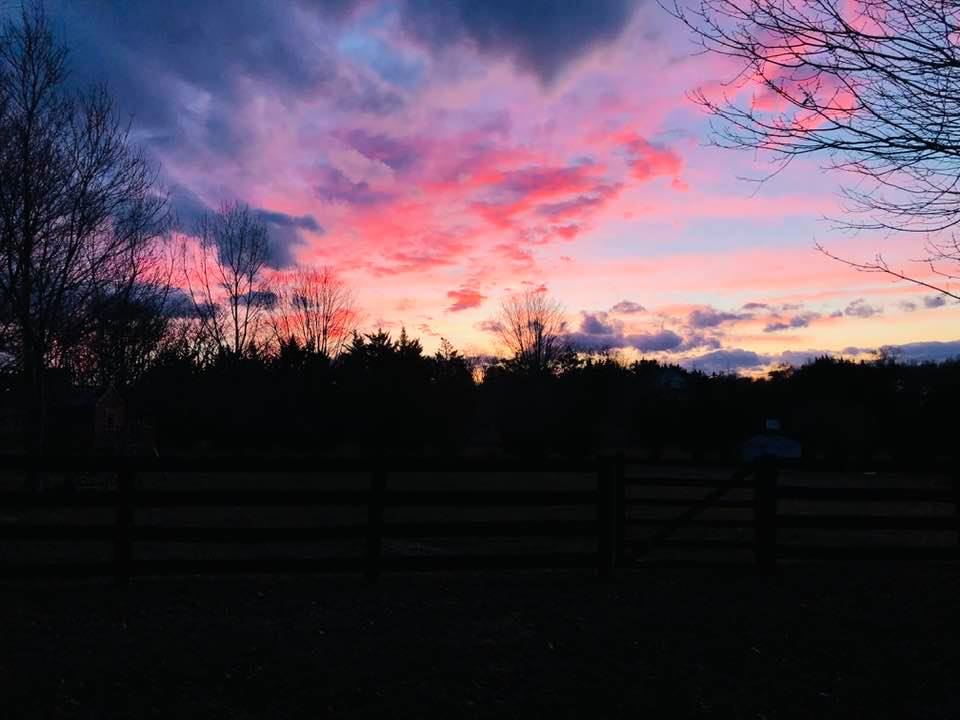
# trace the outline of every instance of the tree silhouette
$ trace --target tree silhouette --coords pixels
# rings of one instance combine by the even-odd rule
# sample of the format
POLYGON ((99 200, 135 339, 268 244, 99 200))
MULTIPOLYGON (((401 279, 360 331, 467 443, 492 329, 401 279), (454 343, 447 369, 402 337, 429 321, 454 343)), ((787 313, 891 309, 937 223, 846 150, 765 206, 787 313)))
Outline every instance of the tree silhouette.
POLYGON ((155 187, 156 172, 129 140, 129 127, 117 116, 113 101, 102 87, 75 94, 67 88, 67 50, 57 42, 41 7, 24 7, 18 15, 4 21, 0 33, 0 295, 3 305, 4 335, 26 388, 30 419, 27 429, 29 446, 36 448, 43 444, 45 420, 44 372, 52 363, 65 364, 96 320, 108 288, 132 288, 143 279, 144 261, 166 230, 168 219, 166 199, 155 187))
POLYGON ((299 268, 292 272, 287 283, 276 288, 276 301, 271 309, 271 323, 275 337, 280 344, 294 340, 305 350, 332 358, 337 357, 357 326, 359 318, 354 295, 349 286, 329 267, 315 268, 299 268))
POLYGON ((554 370, 565 349, 563 337, 566 327, 562 305, 544 292, 536 290, 527 290, 507 297, 502 301, 496 325, 500 340, 510 354, 510 363, 516 369, 525 374, 534 376, 547 374, 554 370))
POLYGON ((266 226, 247 205, 237 202, 225 202, 215 212, 202 215, 195 229, 196 245, 189 238, 181 242, 181 261, 184 281, 195 311, 202 337, 216 348, 219 354, 236 358, 249 351, 259 339, 259 332, 265 311, 274 301, 263 276, 268 251, 266 226))
MULTIPOLYGON (((842 222, 849 227, 935 234, 960 224, 960 52, 960 11, 956 4, 921 0, 855 0, 843 4, 827 0, 756 0, 744 3, 733 0, 704 0, 692 5, 673 0, 666 8, 689 27, 704 50, 731 59, 736 66, 735 76, 720 96, 698 90, 693 97, 714 116, 714 139, 722 146, 766 152, 777 161, 775 175, 795 157, 812 154, 826 156, 828 167, 852 175, 855 181, 842 189, 850 213, 842 222)), ((947 281, 958 273, 949 269, 960 262, 960 246, 952 233, 948 236, 929 236, 925 263, 947 281)), ((890 266, 881 255, 861 263, 839 258, 818 246, 823 252, 862 271, 882 273, 928 287, 957 299, 942 283, 928 282, 890 266)))

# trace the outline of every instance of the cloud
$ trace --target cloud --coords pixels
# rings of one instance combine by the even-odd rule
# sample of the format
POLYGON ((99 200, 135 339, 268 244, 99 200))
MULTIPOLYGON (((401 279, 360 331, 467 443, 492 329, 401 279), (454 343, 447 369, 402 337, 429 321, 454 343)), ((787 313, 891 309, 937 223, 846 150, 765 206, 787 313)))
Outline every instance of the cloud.
MULTIPOLYGON (((293 247, 307 243, 302 233, 305 231, 320 235, 326 232, 313 215, 307 214, 296 216, 263 208, 254 208, 253 212, 266 227, 268 235, 267 265, 278 270, 294 264, 293 247)), ((182 232, 193 235, 198 220, 205 214, 216 212, 194 193, 182 185, 175 185, 170 190, 169 199, 170 205, 176 216, 182 232)))
POLYGON ((287 227, 306 230, 313 232, 322 233, 323 229, 312 215, 308 214, 297 216, 289 215, 284 213, 262 209, 257 209, 257 214, 265 223, 274 225, 280 227, 287 227))
POLYGON ((357 128, 336 130, 332 135, 367 158, 380 162, 396 172, 404 172, 414 167, 425 151, 428 145, 427 141, 416 138, 399 138, 390 136, 384 133, 375 133, 357 128))
POLYGON ((391 199, 391 195, 373 190, 368 182, 364 180, 354 182, 343 172, 337 168, 325 165, 318 168, 315 174, 315 184, 314 188, 316 196, 324 202, 335 203, 343 203, 349 205, 370 206, 383 204, 391 199))
MULTIPOLYGON (((946 298, 942 295, 929 295, 922 298, 923 307, 927 309, 934 309, 942 307, 946 305, 946 298)), ((919 306, 915 301, 904 300, 898 303, 898 307, 906 312, 913 312, 917 310, 919 306)))
POLYGON ((711 307, 701 309, 697 309, 688 314, 687 323, 692 327, 697 329, 716 327, 724 323, 745 319, 749 319, 752 315, 726 312, 717 310, 711 307))
POLYGON ((864 299, 860 298, 849 303, 843 312, 847 316, 851 317, 868 318, 881 313, 883 308, 870 305, 864 299))
POLYGON ((915 362, 941 362, 960 358, 960 340, 955 341, 932 341, 918 342, 896 345, 884 345, 880 349, 894 352, 899 361, 908 363, 915 362))
POLYGON ((447 297, 455 301, 446 309, 450 312, 456 312, 479 307, 486 298, 486 296, 473 289, 462 287, 458 290, 452 290, 447 292, 447 297))
POLYGON ((574 198, 559 202, 540 205, 537 209, 538 213, 553 220, 557 220, 580 217, 589 212, 600 209, 619 193, 623 186, 618 184, 601 184, 592 188, 589 194, 580 195, 574 198))
POLYGON ((699 333, 693 333, 684 339, 682 343, 674 349, 677 352, 684 352, 692 350, 704 348, 713 349, 720 349, 722 345, 720 338, 712 335, 706 335, 699 333))
MULTIPOLYGON (((170 289, 167 294, 163 308, 163 313, 166 317, 175 319, 184 318, 194 318, 198 315, 192 299, 184 290, 175 287, 170 289)), ((207 307, 200 309, 211 309, 207 307)))
POLYGON ((170 208, 174 213, 182 231, 189 233, 194 229, 198 220, 205 214, 213 210, 207 204, 188 188, 182 185, 174 184, 169 189, 169 202, 170 208))
MULTIPOLYGON (((661 176, 675 176, 681 171, 683 163, 679 155, 671 149, 650 142, 634 134, 630 134, 624 146, 629 158, 633 177, 639 180, 647 180, 661 176)), ((682 191, 688 188, 675 177, 673 187, 682 191)))
POLYGON ((803 328, 808 327, 811 322, 821 317, 820 313, 811 312, 792 317, 787 322, 779 321, 769 323, 764 329, 765 334, 785 330, 803 328))
POLYGON ((753 302, 748 302, 742 306, 742 310, 752 311, 768 309, 769 305, 765 303, 753 302))
POLYGON ((293 250, 295 246, 306 244, 306 240, 302 234, 304 230, 318 235, 323 234, 324 229, 312 215, 308 214, 296 216, 260 208, 255 210, 256 214, 267 227, 268 235, 268 266, 278 269, 289 267, 294 264, 293 250))
MULTIPOLYGON (((960 340, 955 341, 930 341, 901 344, 884 345, 878 350, 886 352, 895 357, 898 362, 908 363, 941 362, 960 359, 960 340)), ((848 346, 838 353, 827 350, 788 350, 775 355, 765 356, 769 364, 786 364, 794 366, 800 366, 819 357, 840 355, 857 357, 862 356, 876 356, 878 348, 848 346)))
POLYGON ((70 48, 70 81, 78 86, 104 82, 117 100, 121 116, 134 118, 135 138, 152 156, 186 163, 215 162, 222 166, 243 167, 254 158, 264 127, 256 107, 275 100, 290 108, 299 101, 323 98, 330 110, 380 116, 396 112, 404 107, 403 94, 337 54, 334 44, 319 39, 349 14, 340 10, 358 2, 276 3, 265 0, 250 0, 226 4, 212 0, 167 0, 163 2, 77 2, 73 0, 48 0, 47 10, 58 33, 70 48))
POLYGON ((647 334, 632 334, 626 336, 627 346, 632 347, 642 352, 653 352, 674 350, 683 344, 683 339, 675 333, 668 330, 662 330, 658 332, 647 334))
POLYGON ((275 292, 268 290, 254 290, 246 294, 246 301, 255 306, 269 309, 274 307, 278 301, 278 297, 275 292))
POLYGON ((741 370, 761 368, 770 362, 770 357, 752 351, 740 349, 721 349, 698 356, 682 360, 679 364, 692 370, 698 370, 708 373, 734 373, 741 370))
POLYGON ((208 93, 211 100, 205 120, 211 120, 208 127, 198 126, 204 141, 218 142, 225 132, 235 133, 240 127, 229 119, 250 90, 246 80, 260 80, 282 94, 293 95, 310 91, 335 78, 336 66, 319 46, 307 41, 306 30, 297 24, 295 12, 280 12, 269 2, 234 3, 227 12, 221 3, 172 0, 162 3, 76 3, 69 0, 52 1, 48 10, 60 21, 72 49, 71 61, 75 79, 81 83, 104 79, 119 96, 123 112, 135 112, 139 123, 148 126, 160 142, 181 136, 187 129, 174 100, 186 87, 208 93))
POLYGON ((589 188, 592 182, 592 171, 590 165, 555 166, 532 166, 503 172, 495 187, 498 194, 505 195, 505 200, 509 202, 529 196, 549 196, 589 188))
MULTIPOLYGON (((696 331, 682 336, 675 331, 661 328, 658 332, 640 333, 626 332, 623 321, 615 318, 606 312, 588 312, 582 311, 580 323, 576 332, 569 333, 566 337, 567 342, 574 347, 586 352, 604 349, 626 349, 631 348, 643 353, 654 352, 680 353, 702 348, 718 349, 722 345, 715 333, 708 335, 696 331)), ((637 312, 643 311, 642 307, 629 301, 623 301, 614 306, 611 313, 620 306, 625 305, 622 310, 637 312)))
POLYGON ((562 165, 537 164, 506 170, 499 170, 479 175, 472 189, 480 195, 468 205, 478 216, 497 228, 517 230, 521 238, 531 243, 542 244, 557 236, 568 239, 580 231, 579 222, 596 212, 615 196, 619 187, 602 183, 596 175, 603 170, 586 164, 562 165))
POLYGON ((608 320, 607 313, 603 312, 589 313, 583 311, 580 328, 580 332, 589 335, 609 335, 622 333, 622 324, 618 322, 608 320))
POLYGON ((503 331, 503 326, 499 321, 487 319, 480 322, 475 326, 481 331, 489 333, 499 333, 503 331))
POLYGON ((577 349, 586 352, 609 349, 632 348, 640 352, 656 352, 675 351, 683 345, 683 338, 670 330, 662 330, 658 332, 624 334, 618 322, 608 326, 594 316, 587 315, 584 319, 578 332, 570 333, 565 336, 566 343, 577 349), (611 332, 598 332, 601 330, 608 330, 611 332))
POLYGON ((610 310, 610 312, 622 314, 633 314, 646 312, 646 308, 638 303, 627 300, 622 300, 614 305, 610 310))
POLYGON ((614 41, 626 27, 638 4, 632 0, 565 0, 561 7, 553 0, 443 0, 407 0, 404 6, 403 26, 410 35, 434 52, 441 52, 455 45, 469 45, 489 56, 510 58, 517 66, 536 75, 542 83, 549 84, 570 64, 599 46, 614 41))

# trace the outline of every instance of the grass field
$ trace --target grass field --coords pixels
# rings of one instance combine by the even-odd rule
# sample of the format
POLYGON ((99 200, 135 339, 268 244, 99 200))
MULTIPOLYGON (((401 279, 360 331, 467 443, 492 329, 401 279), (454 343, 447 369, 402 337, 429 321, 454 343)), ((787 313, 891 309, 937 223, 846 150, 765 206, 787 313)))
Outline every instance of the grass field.
MULTIPOLYGON (((594 572, 388 573, 372 586, 355 575, 136 578, 126 589, 104 581, 9 581, 0 583, 0 718, 307 718, 330 717, 559 718, 576 717, 853 718, 960 718, 959 563, 843 562, 784 565, 774 578, 755 573, 749 550, 722 554, 744 565, 682 570, 649 567, 620 572, 613 583, 600 582, 594 572)), ((138 522, 257 525, 344 522, 363 510, 239 508, 235 509, 138 511, 138 522)), ((391 476, 392 488, 588 489, 596 481, 592 475, 500 475, 485 477, 410 474, 391 476)), ((422 540, 387 541, 385 552, 403 554, 557 548, 555 540, 422 540)), ((591 509, 432 509, 389 510, 387 520, 495 517, 521 522, 534 516, 574 517, 591 509)), ((316 486, 317 477, 217 477, 144 477, 146 488, 316 486)), ((783 474, 783 483, 836 486, 947 487, 944 477, 783 474)), ((957 545, 955 533, 874 532, 850 534, 812 531, 813 541, 957 545)), ((94 553, 97 544, 3 544, 1 561, 94 553)), ((112 511, 1 513, 2 522, 111 522, 112 511)), ((138 556, 172 553, 190 556, 266 552, 266 548, 177 545, 137 548, 138 556)), ((951 504, 836 507, 839 512, 951 514, 951 504)), ((677 536, 751 537, 748 529, 684 529, 677 536)), ((326 487, 363 488, 367 476, 325 477, 326 487)), ((791 503, 782 510, 797 513, 831 511, 814 503, 791 503)), ((749 509, 717 509, 709 512, 750 521, 749 509)), ((658 494, 696 498, 704 489, 672 489, 658 494)), ((327 546, 321 552, 359 552, 361 547, 327 546)), ((307 553, 319 548, 294 545, 282 552, 307 553)), ((727 499, 750 498, 747 490, 730 492, 727 499)))
POLYGON ((126 589, 99 582, 23 582, 0 584, 0 688, 3 718, 319 718, 323 717, 566 718, 954 718, 960 716, 960 649, 957 645, 959 573, 955 566, 856 566, 791 567, 772 579, 730 570, 640 570, 604 584, 587 572, 388 575, 371 587, 354 576, 190 578, 137 579, 126 589))

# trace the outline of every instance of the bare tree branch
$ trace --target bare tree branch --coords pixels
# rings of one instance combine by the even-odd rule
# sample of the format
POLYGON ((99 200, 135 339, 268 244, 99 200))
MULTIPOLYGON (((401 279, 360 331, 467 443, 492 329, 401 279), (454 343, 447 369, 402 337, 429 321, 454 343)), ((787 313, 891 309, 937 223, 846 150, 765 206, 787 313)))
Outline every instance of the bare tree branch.
POLYGON ((196 243, 185 237, 180 245, 180 260, 185 284, 203 334, 223 354, 234 357, 240 356, 259 340, 264 313, 275 299, 263 277, 268 251, 266 226, 246 204, 224 202, 216 212, 203 215, 198 222, 195 231, 196 243))
POLYGON ((565 348, 562 340, 566 327, 562 306, 542 291, 528 290, 504 299, 496 322, 500 340, 512 356, 512 360, 522 371, 534 374, 541 374, 553 371, 565 348))
POLYGON ((130 142, 128 125, 119 119, 113 101, 102 87, 79 94, 66 90, 66 49, 57 43, 41 6, 24 6, 20 13, 0 25, 0 294, 7 339, 31 399, 28 404, 40 414, 32 419, 31 442, 43 442, 44 371, 53 364, 68 365, 96 324, 98 302, 110 288, 131 288, 141 281, 154 246, 162 240, 168 227, 167 197, 156 188, 156 171, 130 142))
POLYGON ((276 292, 277 299, 271 312, 271 323, 275 339, 282 344, 294 340, 304 348, 332 359, 337 357, 352 334, 357 329, 359 318, 354 293, 330 266, 317 269, 299 268, 292 273, 287 284, 278 288, 276 292))

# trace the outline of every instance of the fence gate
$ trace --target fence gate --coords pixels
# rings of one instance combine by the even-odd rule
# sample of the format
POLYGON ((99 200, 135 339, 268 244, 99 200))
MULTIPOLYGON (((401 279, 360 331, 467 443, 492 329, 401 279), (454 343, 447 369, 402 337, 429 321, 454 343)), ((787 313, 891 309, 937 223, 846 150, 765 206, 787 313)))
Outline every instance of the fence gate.
POLYGON ((765 478, 764 468, 744 467, 731 472, 727 469, 702 469, 631 466, 620 460, 618 464, 620 499, 621 552, 618 565, 625 567, 664 564, 670 565, 723 563, 746 564, 758 562, 758 540, 765 535, 765 529, 757 527, 757 503, 764 501, 764 493, 756 491, 757 481, 765 478))

